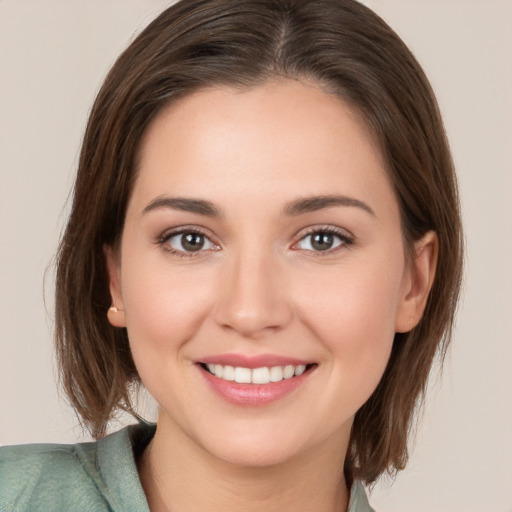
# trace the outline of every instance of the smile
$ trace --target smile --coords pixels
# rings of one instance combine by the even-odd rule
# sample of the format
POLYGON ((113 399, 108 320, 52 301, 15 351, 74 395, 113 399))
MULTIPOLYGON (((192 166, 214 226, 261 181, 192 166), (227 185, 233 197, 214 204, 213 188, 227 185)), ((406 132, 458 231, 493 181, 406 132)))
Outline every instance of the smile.
POLYGON ((253 368, 253 369, 245 367, 216 364, 204 364, 205 368, 213 375, 220 379, 227 381, 232 381, 243 384, 265 384, 274 383, 302 375, 306 370, 307 366, 303 364, 299 365, 291 365, 253 368))
POLYGON ((201 370, 201 374, 209 387, 219 396, 232 404, 239 406, 264 406, 284 398, 303 386, 317 367, 318 363, 283 356, 273 355, 246 356, 238 354, 224 354, 207 357, 201 361, 197 361, 195 366, 201 370))

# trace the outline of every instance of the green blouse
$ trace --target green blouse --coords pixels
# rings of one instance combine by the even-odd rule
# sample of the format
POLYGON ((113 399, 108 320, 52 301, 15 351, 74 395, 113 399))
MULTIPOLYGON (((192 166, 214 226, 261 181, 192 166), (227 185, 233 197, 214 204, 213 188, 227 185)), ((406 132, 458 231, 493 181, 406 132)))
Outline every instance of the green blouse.
MULTIPOLYGON (((56 511, 79 512, 150 512, 138 474, 135 460, 148 444, 155 432, 155 425, 141 423, 127 427, 96 442, 69 445, 49 444, 38 444, 0 447, 0 512, 51 512, 56 511)), ((352 487, 348 512, 374 512, 368 503, 364 489, 360 482, 355 482, 352 487)))

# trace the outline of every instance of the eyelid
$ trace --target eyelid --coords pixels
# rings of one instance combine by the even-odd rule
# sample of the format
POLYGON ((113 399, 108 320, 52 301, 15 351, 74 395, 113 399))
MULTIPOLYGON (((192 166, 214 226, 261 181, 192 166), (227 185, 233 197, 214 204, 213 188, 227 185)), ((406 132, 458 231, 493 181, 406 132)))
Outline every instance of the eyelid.
MULTIPOLYGON (((196 257, 203 256, 212 251, 217 251, 221 249, 221 244, 210 231, 196 225, 185 225, 167 229, 155 239, 155 243, 171 254, 182 257, 196 257), (178 250, 167 244, 170 238, 186 233, 198 234, 207 238, 214 247, 205 250, 191 251, 192 252, 178 250)), ((319 256, 332 254, 341 248, 353 245, 355 237, 347 230, 333 225, 313 225, 302 229, 294 236, 295 242, 289 247, 293 250, 300 250, 319 256), (339 238, 343 242, 334 248, 323 251, 317 251, 297 248, 297 245, 306 237, 316 233, 329 233, 339 238)))
POLYGON ((292 250, 300 250, 316 255, 314 256, 328 255, 333 253, 340 249, 354 244, 355 238, 348 230, 331 225, 313 225, 305 228, 297 233, 295 240, 291 247, 292 250), (295 248, 304 238, 316 233, 327 233, 339 237, 343 243, 334 248, 323 251, 318 251, 295 248))
POLYGON ((181 257, 196 257, 203 256, 208 252, 220 250, 220 244, 210 232, 204 228, 193 225, 185 225, 168 229, 163 232, 156 238, 155 243, 163 248, 164 250, 173 255, 181 257), (182 251, 174 248, 167 243, 172 237, 188 233, 200 235, 209 240, 214 247, 205 250, 191 251, 182 251))

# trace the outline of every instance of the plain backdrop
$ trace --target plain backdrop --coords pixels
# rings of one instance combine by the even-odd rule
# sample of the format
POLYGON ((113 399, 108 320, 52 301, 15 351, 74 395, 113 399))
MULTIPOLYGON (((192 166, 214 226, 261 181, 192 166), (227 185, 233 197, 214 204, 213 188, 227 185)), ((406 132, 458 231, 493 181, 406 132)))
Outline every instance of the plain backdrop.
MULTIPOLYGON (((392 482, 384 479, 374 490, 370 502, 380 512, 512 512, 512 65, 512 1, 504 0, 368 0, 363 2, 374 9, 401 35, 423 65, 439 98, 459 175, 467 243, 466 279, 454 343, 442 377, 432 382, 409 466, 392 482)), ((0 443, 73 442, 84 439, 74 414, 57 393, 52 348, 53 269, 52 260, 67 213, 66 203, 76 167, 81 136, 93 98, 107 70, 124 47, 168 2, 157 0, 0 0, 0 443)))

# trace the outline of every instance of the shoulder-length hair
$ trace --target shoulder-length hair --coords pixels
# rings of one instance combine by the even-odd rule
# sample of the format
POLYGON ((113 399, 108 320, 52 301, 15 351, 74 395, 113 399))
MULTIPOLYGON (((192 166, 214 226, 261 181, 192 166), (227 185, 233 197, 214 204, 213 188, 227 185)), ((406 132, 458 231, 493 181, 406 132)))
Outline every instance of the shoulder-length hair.
POLYGON ((385 471, 402 470, 408 458, 407 440, 417 405, 421 403, 435 354, 444 355, 451 336, 462 271, 462 237, 456 177, 439 110, 432 90, 419 64, 399 37, 376 14, 354 0, 182 0, 164 11, 130 44, 111 69, 93 105, 83 141, 69 220, 58 251, 56 293, 56 344, 62 384, 74 408, 95 437, 101 437, 111 416, 119 409, 132 410, 130 389, 140 381, 130 352, 126 330, 112 327, 105 316, 111 302, 103 248, 117 245, 122 232, 126 209, 136 176, 138 150, 141 138, 156 114, 173 101, 201 88, 213 86, 251 87, 279 77, 312 80, 360 112, 378 143, 399 203, 405 252, 410 252, 414 243, 430 230, 437 232, 439 247, 437 273, 422 320, 412 332, 396 334, 389 363, 375 392, 355 415, 345 470, 369 484, 385 471))

